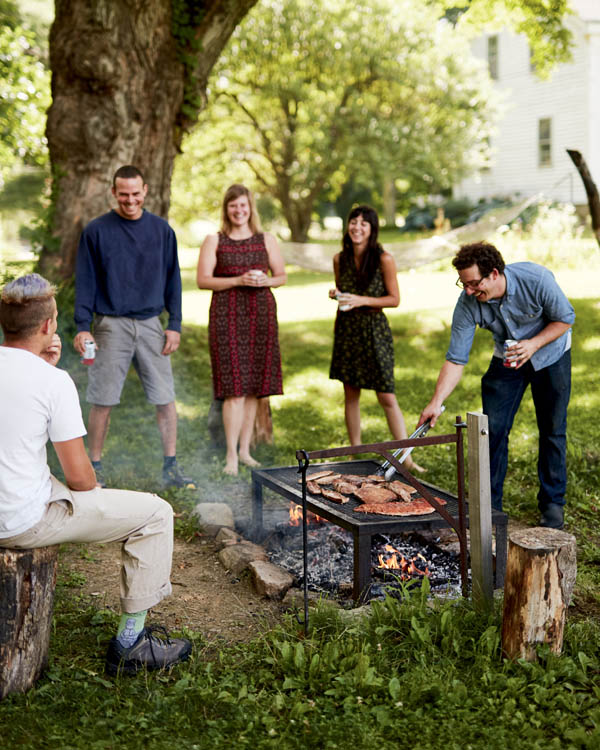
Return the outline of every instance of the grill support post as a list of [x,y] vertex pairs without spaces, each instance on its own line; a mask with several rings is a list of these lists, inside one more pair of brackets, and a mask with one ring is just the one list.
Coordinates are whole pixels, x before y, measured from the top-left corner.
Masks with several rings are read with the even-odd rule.
[[[473,602],[478,610],[489,610],[493,603],[493,587],[492,522],[488,417],[484,413],[468,412],[467,417],[469,496],[470,555],[471,559],[472,587]],[[498,554],[501,544],[497,534],[496,543]]]

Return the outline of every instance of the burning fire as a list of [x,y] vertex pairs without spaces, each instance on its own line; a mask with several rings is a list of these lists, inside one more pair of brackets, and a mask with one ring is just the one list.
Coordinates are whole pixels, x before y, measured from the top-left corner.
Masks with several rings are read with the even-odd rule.
[[[291,502],[289,512],[291,526],[301,526],[303,516],[302,513],[302,506]],[[308,525],[313,524],[326,523],[326,520],[308,510],[307,523]]]
[[[378,555],[379,567],[400,572],[400,576],[401,580],[406,580],[415,575],[430,576],[430,574],[425,557],[419,553],[409,561],[390,544],[386,544],[384,548],[385,552],[389,555],[386,560],[383,553]],[[416,563],[422,560],[425,564],[425,570],[418,568]]]

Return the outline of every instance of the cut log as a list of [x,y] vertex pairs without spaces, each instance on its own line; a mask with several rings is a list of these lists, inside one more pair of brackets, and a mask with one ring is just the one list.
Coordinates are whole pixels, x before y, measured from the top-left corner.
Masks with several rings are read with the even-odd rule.
[[523,658],[529,661],[536,660],[536,645],[547,643],[553,653],[561,654],[567,610],[572,595],[576,574],[576,541],[574,536],[559,530],[537,527],[514,532],[510,535],[504,594],[504,604],[502,634],[502,644],[505,655],[510,658]]
[[57,566],[58,546],[21,550],[0,548],[0,699],[11,693],[27,691],[40,676],[47,663]]

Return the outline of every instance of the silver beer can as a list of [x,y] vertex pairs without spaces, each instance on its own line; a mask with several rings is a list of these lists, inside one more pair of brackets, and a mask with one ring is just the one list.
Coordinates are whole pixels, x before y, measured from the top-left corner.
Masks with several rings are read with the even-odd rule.
[[508,350],[512,347],[518,343],[518,340],[506,339],[504,342],[503,349],[504,353],[503,358],[503,365],[506,367],[513,368],[517,367],[518,360],[510,357]]
[[90,340],[85,340],[84,345],[84,353],[81,360],[83,364],[88,365],[93,365],[95,358],[96,345],[94,341]]

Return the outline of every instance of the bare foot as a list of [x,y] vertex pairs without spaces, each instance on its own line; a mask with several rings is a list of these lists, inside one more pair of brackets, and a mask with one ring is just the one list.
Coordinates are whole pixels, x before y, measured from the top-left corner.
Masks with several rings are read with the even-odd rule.
[[248,454],[244,453],[245,454],[239,453],[239,460],[245,465],[251,467],[255,467],[260,466],[260,463],[253,458],[248,452]]
[[413,461],[408,462],[405,460],[404,464],[407,470],[411,472],[424,473],[428,470]]
[[226,458],[226,463],[222,473],[232,476],[238,476],[238,466],[237,455],[232,458]]

